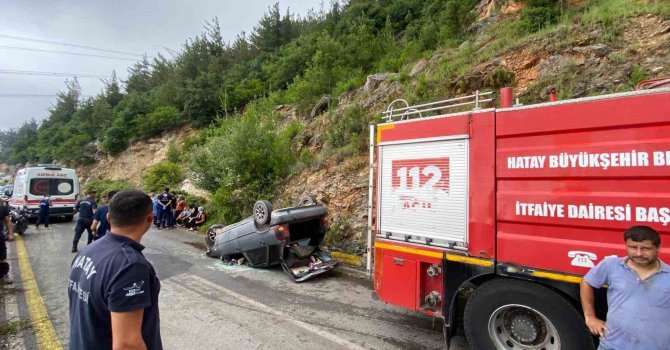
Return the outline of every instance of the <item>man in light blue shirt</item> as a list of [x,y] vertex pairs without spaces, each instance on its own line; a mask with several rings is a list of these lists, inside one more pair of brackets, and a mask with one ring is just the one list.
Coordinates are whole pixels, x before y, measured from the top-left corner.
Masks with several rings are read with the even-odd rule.
[[[600,350],[670,350],[670,332],[667,327],[670,323],[670,267],[658,258],[661,243],[660,236],[655,230],[646,226],[634,226],[625,231],[624,238],[628,257],[617,258],[617,257],[606,258],[586,274],[580,285],[581,301],[587,326],[592,333],[600,336]],[[605,322],[596,317],[594,309],[594,288],[599,288],[608,285],[607,292],[608,313]]]

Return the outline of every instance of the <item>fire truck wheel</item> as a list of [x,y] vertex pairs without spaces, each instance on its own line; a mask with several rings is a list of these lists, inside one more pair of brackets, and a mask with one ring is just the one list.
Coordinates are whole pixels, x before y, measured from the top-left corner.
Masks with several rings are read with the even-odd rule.
[[64,217],[64,221],[67,222],[71,222],[73,219],[73,215],[67,215]]
[[594,349],[593,341],[580,314],[568,300],[550,289],[541,285],[525,281],[513,280],[495,280],[478,287],[466,304],[464,315],[464,329],[472,350],[487,350],[491,349],[504,350],[520,349],[535,350],[581,349],[588,350]]

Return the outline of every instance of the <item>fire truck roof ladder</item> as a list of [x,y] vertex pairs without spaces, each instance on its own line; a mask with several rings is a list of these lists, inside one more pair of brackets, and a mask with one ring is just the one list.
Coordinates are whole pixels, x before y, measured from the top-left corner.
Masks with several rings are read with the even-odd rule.
[[[406,100],[401,99],[397,99],[390,103],[386,111],[383,112],[382,119],[388,122],[407,120],[415,118],[423,118],[424,113],[443,110],[472,105],[474,110],[481,109],[481,104],[493,101],[493,92],[480,92],[478,89],[475,94],[448,99],[411,106]],[[405,107],[401,108],[393,108],[396,103],[404,103]]]

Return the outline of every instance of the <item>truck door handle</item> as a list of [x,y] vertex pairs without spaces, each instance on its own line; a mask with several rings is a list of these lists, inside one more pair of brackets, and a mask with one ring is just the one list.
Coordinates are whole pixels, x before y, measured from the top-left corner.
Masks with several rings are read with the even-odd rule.
[[393,260],[395,264],[400,266],[404,266],[405,259],[399,258],[393,258]]

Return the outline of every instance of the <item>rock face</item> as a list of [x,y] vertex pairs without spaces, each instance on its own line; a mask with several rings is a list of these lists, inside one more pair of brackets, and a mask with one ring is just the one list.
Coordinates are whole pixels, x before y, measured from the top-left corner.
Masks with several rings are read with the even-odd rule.
[[429,62],[425,59],[422,59],[414,65],[409,74],[411,76],[409,77],[414,77],[418,74],[422,72],[426,67],[428,63]]
[[321,98],[316,104],[313,108],[310,113],[310,118],[313,118],[327,110],[330,104],[332,99],[331,97],[326,95],[326,96],[321,97]]
[[173,140],[178,144],[182,143],[185,137],[194,134],[196,130],[186,127],[175,131],[166,132],[159,136],[133,143],[123,152],[115,157],[98,153],[96,153],[97,162],[93,165],[80,167],[77,170],[83,182],[96,179],[126,180],[133,185],[139,187],[143,186],[142,179],[142,174],[148,170],[152,165],[166,159],[166,153],[169,145]]
[[293,176],[287,180],[277,193],[276,205],[283,206],[295,205],[302,194],[310,194],[315,196],[317,200],[327,206],[329,215],[328,219],[331,226],[338,225],[347,227],[341,238],[345,240],[357,241],[364,243],[367,226],[367,219],[361,219],[362,215],[367,216],[367,198],[368,178],[367,155],[349,157],[340,163],[334,159],[330,159],[327,164],[315,172],[307,171]]
[[376,89],[384,82],[388,80],[392,75],[393,74],[387,73],[380,73],[378,74],[368,75],[366,82],[364,86],[364,91],[368,92],[372,92]]

